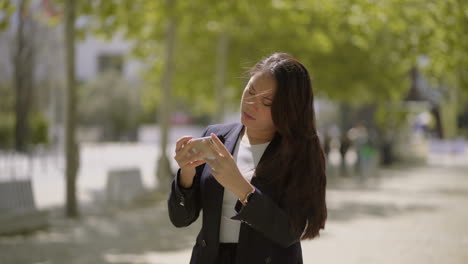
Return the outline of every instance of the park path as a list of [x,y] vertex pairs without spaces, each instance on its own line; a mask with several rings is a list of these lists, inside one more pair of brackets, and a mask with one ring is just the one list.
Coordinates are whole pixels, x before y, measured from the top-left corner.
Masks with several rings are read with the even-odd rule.
[[[430,166],[381,169],[379,175],[361,184],[351,179],[333,181],[328,190],[327,195],[329,218],[320,238],[303,242],[304,263],[350,264],[423,263],[468,264],[468,166],[453,166],[433,165]],[[177,229],[170,225],[167,215],[167,211],[164,201],[154,206],[120,210],[105,209],[105,210],[88,209],[87,215],[77,222],[63,219],[56,210],[51,213],[52,224],[48,231],[43,231],[27,236],[6,237],[0,238],[0,264],[31,263],[53,264],[70,263],[84,264],[109,263],[172,264],[183,264],[188,263],[193,242],[200,225],[199,221],[187,228]]]
[[328,203],[330,218],[321,239],[303,242],[304,263],[387,264],[385,263],[412,264],[425,263],[464,264],[468,263],[468,167],[429,166],[420,168],[404,168],[381,171],[379,180],[375,181],[366,188],[355,187],[351,188],[333,189],[328,192]]

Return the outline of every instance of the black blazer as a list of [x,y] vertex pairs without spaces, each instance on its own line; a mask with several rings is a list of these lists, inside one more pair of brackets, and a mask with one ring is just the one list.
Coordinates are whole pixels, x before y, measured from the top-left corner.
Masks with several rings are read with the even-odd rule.
[[[254,176],[250,182],[256,189],[245,207],[238,200],[236,207],[237,214],[231,218],[241,221],[236,263],[243,264],[275,263],[288,264],[303,263],[300,239],[302,232],[292,232],[290,228],[291,220],[287,212],[295,211],[301,203],[283,205],[274,186]],[[171,190],[168,200],[169,217],[175,227],[184,227],[189,225],[197,219],[201,210],[203,210],[203,223],[192,252],[190,264],[211,264],[215,262],[219,245],[220,222],[224,189],[211,174],[209,164],[204,164],[196,167],[196,174],[191,188],[185,189],[178,184],[179,170],[172,183]],[[209,126],[202,136],[206,136],[212,133],[217,134],[232,154],[243,125],[239,123]],[[280,138],[276,135],[268,146],[259,162],[263,161],[265,156],[274,153],[280,143]],[[306,222],[305,216],[301,221],[300,225],[304,231]]]

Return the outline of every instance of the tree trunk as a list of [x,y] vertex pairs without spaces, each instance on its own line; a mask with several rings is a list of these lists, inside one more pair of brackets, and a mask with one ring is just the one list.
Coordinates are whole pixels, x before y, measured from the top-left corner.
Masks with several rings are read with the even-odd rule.
[[77,101],[75,81],[75,30],[74,26],[75,18],[75,0],[67,0],[65,7],[65,25],[66,73],[67,100],[66,117],[66,141],[65,145],[66,161],[66,217],[75,218],[79,216],[76,194],[76,183],[77,173],[79,166],[79,152],[78,145],[75,139],[76,117],[76,109]]
[[224,113],[225,105],[225,81],[226,77],[228,52],[229,44],[229,36],[225,31],[219,34],[217,50],[216,59],[215,82],[217,110],[215,117],[215,121],[220,124],[223,120],[225,112]]
[[162,192],[167,192],[169,189],[169,185],[172,175],[172,173],[167,155],[168,133],[170,128],[169,119],[171,112],[171,99],[172,77],[174,69],[174,60],[173,56],[174,50],[176,31],[176,20],[173,12],[173,8],[175,5],[175,0],[167,0],[166,4],[170,13],[166,30],[165,53],[165,57],[163,74],[161,82],[162,96],[160,103],[159,120],[161,135],[160,145],[161,149],[160,156],[157,166],[157,182],[158,184],[157,189]]
[[29,117],[32,101],[34,53],[33,35],[34,33],[32,17],[28,13],[28,5],[27,0],[22,0],[19,2],[18,15],[18,25],[16,35],[16,47],[13,60],[14,68],[15,105],[15,150],[22,152],[27,152],[30,135]]
[[445,87],[448,92],[447,97],[447,106],[441,109],[444,115],[443,119],[445,126],[444,132],[445,136],[449,139],[456,139],[459,133],[458,129],[457,116],[460,110],[459,103],[459,98],[461,95],[459,92],[459,88],[458,84],[454,84],[453,86],[449,88],[446,85]]

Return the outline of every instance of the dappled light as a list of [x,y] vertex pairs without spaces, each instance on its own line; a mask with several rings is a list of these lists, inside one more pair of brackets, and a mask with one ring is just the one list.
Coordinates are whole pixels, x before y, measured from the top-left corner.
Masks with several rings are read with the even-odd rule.
[[[287,243],[300,263],[402,263],[468,263],[468,172],[468,1],[458,0],[343,0],[309,1],[281,0],[236,1],[130,0],[0,0],[0,263],[45,263],[97,264],[102,263],[183,264],[238,253],[240,260],[279,264]],[[276,241],[283,228],[270,232],[270,224],[291,223],[309,213],[304,232],[315,239],[300,241],[301,251],[289,232]],[[189,138],[212,137],[204,150],[213,153],[183,152]],[[249,203],[259,206],[250,214],[271,217],[272,222],[230,217],[242,215]],[[324,226],[317,237],[310,227],[319,226],[322,219]],[[225,250],[229,240],[241,246]],[[265,185],[265,175],[272,177],[271,186]],[[218,226],[202,226],[222,219]],[[240,240],[258,243],[254,246],[242,244]],[[306,199],[314,195],[325,199]]]

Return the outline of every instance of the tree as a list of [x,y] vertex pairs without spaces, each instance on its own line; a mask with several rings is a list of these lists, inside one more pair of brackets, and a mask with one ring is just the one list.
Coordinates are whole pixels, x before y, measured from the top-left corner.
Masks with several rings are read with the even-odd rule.
[[76,10],[75,4],[75,0],[66,0],[65,7],[65,25],[64,29],[66,54],[65,58],[66,72],[67,100],[66,117],[66,142],[65,146],[66,160],[66,215],[73,218],[78,217],[79,213],[78,208],[78,204],[76,196],[76,181],[79,164],[79,148],[75,138],[76,124],[76,109],[77,101],[75,77],[75,14]]
[[172,174],[168,157],[167,156],[167,150],[169,126],[169,116],[171,112],[171,92],[174,67],[174,47],[176,44],[176,32],[177,28],[176,23],[177,23],[174,11],[175,0],[166,0],[167,9],[166,9],[169,14],[168,18],[166,22],[165,45],[164,67],[161,81],[162,97],[160,101],[160,106],[159,117],[161,133],[161,151],[157,166],[158,189],[163,192],[165,192],[169,190],[170,177]]
[[[166,119],[170,113],[170,107],[164,105],[175,101],[183,103],[194,113],[209,113],[220,112],[221,107],[238,106],[240,88],[244,83],[242,66],[250,66],[262,57],[276,51],[288,52],[299,58],[311,71],[317,94],[335,100],[357,104],[392,102],[402,100],[410,85],[408,73],[422,54],[428,56],[432,64],[425,70],[433,78],[447,81],[464,79],[467,54],[466,49],[466,18],[466,4],[460,0],[439,1],[407,0],[386,0],[380,1],[358,0],[349,1],[333,0],[323,2],[286,0],[278,1],[261,0],[257,1],[174,1],[169,9],[166,1],[103,1],[89,1],[80,1],[79,13],[88,17],[88,24],[84,27],[98,35],[111,36],[118,30],[135,43],[135,54],[148,64],[146,75],[145,105],[158,105],[163,132],[162,152],[164,156],[168,128]],[[172,31],[177,42],[168,46],[172,36],[167,29],[172,21],[177,21],[177,30]],[[447,19],[453,12],[457,14],[454,19]],[[457,63],[453,66],[454,57],[460,58]],[[172,60],[163,58],[174,54]],[[170,97],[167,89],[162,87],[170,87]],[[453,52],[439,52],[446,49]]]
[[[355,13],[363,12],[367,15],[358,15],[352,25],[352,32],[360,38],[363,47],[370,47],[369,52],[374,52],[382,62],[394,67],[395,61],[391,58],[399,58],[396,62],[400,64],[399,71],[407,76],[411,69],[417,65],[421,57],[425,58],[425,65],[420,67],[434,89],[438,89],[443,96],[439,106],[445,135],[452,137],[456,134],[455,121],[458,104],[467,98],[468,86],[465,76],[468,53],[466,48],[468,44],[467,30],[468,24],[467,7],[466,2],[454,0],[445,1],[393,0],[381,1],[372,4],[363,0],[355,2],[356,7],[351,9]],[[411,78],[401,76],[399,80],[407,80],[399,86],[403,87],[393,100],[399,100],[406,94],[410,86],[408,82]],[[375,42],[377,46],[369,45],[380,38],[386,41]],[[380,73],[378,77],[384,75]]]
[[29,10],[29,1],[25,0],[20,0],[18,4],[17,18],[18,24],[16,33],[14,57],[13,58],[14,64],[15,109],[15,150],[23,152],[27,151],[30,139],[30,131],[29,120],[33,94],[35,57],[34,36],[35,28],[34,23]]

